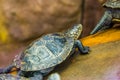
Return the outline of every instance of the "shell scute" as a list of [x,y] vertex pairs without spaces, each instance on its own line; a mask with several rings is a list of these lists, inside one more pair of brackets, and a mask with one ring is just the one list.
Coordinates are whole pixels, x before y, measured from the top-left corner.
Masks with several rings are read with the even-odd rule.
[[47,47],[39,47],[36,51],[37,55],[40,57],[41,61],[42,59],[46,59],[46,58],[50,57],[50,52],[45,48]]
[[46,43],[46,46],[51,52],[52,53],[55,55],[59,54],[62,50],[62,47],[57,46],[55,43]]
[[54,42],[60,46],[61,47],[63,47],[65,45],[66,41],[66,39],[64,38],[54,38]]

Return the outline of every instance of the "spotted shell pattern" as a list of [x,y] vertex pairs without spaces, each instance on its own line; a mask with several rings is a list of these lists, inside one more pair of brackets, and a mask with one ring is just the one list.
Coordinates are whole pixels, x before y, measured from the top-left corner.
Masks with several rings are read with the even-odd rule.
[[22,66],[21,65],[21,70],[25,71],[29,71],[42,70],[55,66],[58,64],[59,64],[65,60],[69,55],[73,47],[74,43],[74,39],[69,37],[67,37],[63,34],[59,33],[54,33],[56,34],[50,34],[43,36],[31,44],[30,45],[24,52],[25,55],[22,61],[25,64],[21,64]]
[[120,8],[120,0],[108,0],[102,5],[105,7],[116,8]]

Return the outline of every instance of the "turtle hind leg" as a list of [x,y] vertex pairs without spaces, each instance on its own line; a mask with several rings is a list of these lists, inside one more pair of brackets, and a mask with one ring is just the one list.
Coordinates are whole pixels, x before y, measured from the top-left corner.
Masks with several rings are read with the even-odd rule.
[[9,66],[5,68],[1,68],[0,70],[0,74],[4,73],[8,73],[11,72],[12,68],[16,67],[15,66],[11,64],[10,66],[9,64]]
[[84,46],[83,46],[82,42],[78,40],[76,40],[75,43],[76,48],[78,48],[78,49],[82,54],[86,54],[90,51],[89,48],[90,47]]
[[54,73],[50,75],[47,80],[61,80],[60,77],[61,76],[57,73]]

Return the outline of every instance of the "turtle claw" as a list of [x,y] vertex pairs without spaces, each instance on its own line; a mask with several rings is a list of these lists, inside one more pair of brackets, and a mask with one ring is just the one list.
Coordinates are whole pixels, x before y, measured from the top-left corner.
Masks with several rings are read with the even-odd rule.
[[92,35],[98,32],[99,31],[95,29],[94,28],[90,34]]
[[100,27],[100,25],[98,28],[98,26],[94,28],[90,34],[92,35],[100,31],[105,30],[105,28],[104,27]]
[[84,50],[82,54],[88,54],[89,50],[90,52],[90,47],[86,46],[85,45]]
[[92,35],[94,34],[97,33],[97,31],[93,31],[89,34]]
[[93,30],[90,34],[92,35],[98,32],[103,31],[107,29],[111,28],[111,26],[106,26],[99,28],[95,27],[95,29],[93,29]]

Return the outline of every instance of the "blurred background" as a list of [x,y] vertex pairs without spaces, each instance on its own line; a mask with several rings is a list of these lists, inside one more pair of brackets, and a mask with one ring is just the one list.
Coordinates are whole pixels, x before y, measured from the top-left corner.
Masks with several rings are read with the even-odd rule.
[[104,0],[46,0],[48,1],[44,0],[0,0],[0,67],[2,67],[6,66],[11,63],[11,62],[16,54],[19,54],[30,42],[44,34],[48,33],[61,31],[64,30],[73,25],[79,23],[83,24],[84,27],[82,37],[88,36],[91,31],[95,26],[100,19],[104,11],[104,9],[102,6],[102,4],[106,1]]

